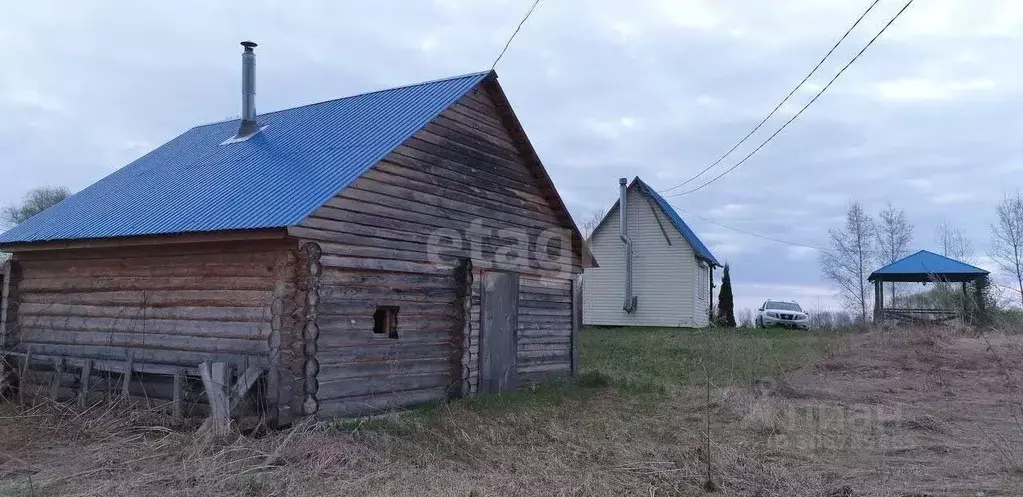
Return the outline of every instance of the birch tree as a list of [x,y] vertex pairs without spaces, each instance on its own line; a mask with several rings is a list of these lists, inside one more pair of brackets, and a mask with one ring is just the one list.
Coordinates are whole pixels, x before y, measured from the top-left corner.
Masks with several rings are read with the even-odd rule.
[[590,212],[590,214],[585,217],[580,227],[582,233],[585,239],[589,239],[593,232],[603,219],[605,216],[607,211],[603,208],[597,208]]
[[[884,265],[892,263],[908,255],[908,249],[913,239],[914,228],[909,222],[904,210],[895,208],[890,203],[879,212],[876,234],[878,263]],[[890,283],[891,302],[894,303],[896,298],[896,284]]]
[[969,263],[973,263],[975,253],[973,245],[970,239],[960,229],[953,227],[947,220],[940,223],[935,230],[935,241],[940,249],[943,256]]
[[873,294],[871,287],[866,280],[872,269],[872,256],[875,247],[876,233],[876,223],[866,213],[858,202],[852,202],[847,209],[844,229],[829,229],[830,241],[830,250],[821,251],[820,262],[824,278],[836,285],[840,296],[850,308],[855,310],[859,315],[861,322],[867,322],[869,300]]
[[1,220],[9,225],[16,225],[60,202],[69,196],[70,193],[67,188],[61,187],[45,187],[35,189],[29,192],[21,205],[4,207],[0,215]]
[[997,222],[991,226],[992,237],[991,250],[989,255],[998,265],[1001,270],[1015,278],[1020,295],[1020,301],[1023,305],[1023,197],[1018,193],[1012,196],[1008,196],[997,206]]

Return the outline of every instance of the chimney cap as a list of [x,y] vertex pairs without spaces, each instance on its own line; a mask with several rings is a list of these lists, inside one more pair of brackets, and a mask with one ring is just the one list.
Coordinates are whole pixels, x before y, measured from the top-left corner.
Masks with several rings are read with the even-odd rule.
[[626,185],[627,183],[627,178],[621,177],[623,178],[619,178],[619,184],[622,185]]
[[257,47],[257,43],[250,41],[243,41],[242,40],[241,45],[247,49],[245,50],[250,50],[253,48]]

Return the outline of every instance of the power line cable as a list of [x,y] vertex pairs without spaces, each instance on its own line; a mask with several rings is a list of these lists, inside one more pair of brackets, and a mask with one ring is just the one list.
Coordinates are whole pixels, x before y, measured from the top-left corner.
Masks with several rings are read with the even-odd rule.
[[756,148],[733,166],[711,179],[697,187],[692,189],[667,195],[669,197],[674,197],[689,194],[700,190],[709,185],[739,167],[759,151],[785,129],[809,107],[863,54],[894,22],[915,0],[909,0],[885,25],[849,62],[842,67],[839,71],[813,98]]
[[[836,249],[800,243],[764,235],[732,226],[727,225],[706,217],[700,215],[682,208],[674,204],[670,204],[677,210],[691,216],[726,229],[750,236],[766,240],[793,246],[812,249],[820,251],[833,252],[842,252]],[[879,250],[867,250],[866,253],[877,253]]]
[[775,242],[803,248],[808,248],[821,251],[833,251],[833,249],[799,243],[772,237],[730,226],[721,223],[686,210],[671,204],[678,210],[709,223],[740,233],[751,236]]
[[500,53],[494,61],[490,69],[493,70],[504,55],[508,49],[513,40],[540,2],[540,0],[534,0],[534,1],[505,44]]
[[692,177],[679,184],[660,192],[662,194],[674,190],[687,184],[698,178],[721,162],[730,155],[762,127],[816,72],[866,16],[881,0],[874,0],[860,16],[855,21],[834,44],[828,51],[805,76],[761,121],[727,151],[708,166]]

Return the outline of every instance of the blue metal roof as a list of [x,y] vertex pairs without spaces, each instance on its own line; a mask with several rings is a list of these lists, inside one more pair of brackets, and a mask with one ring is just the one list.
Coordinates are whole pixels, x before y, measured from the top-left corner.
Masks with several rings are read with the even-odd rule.
[[260,115],[257,120],[266,128],[246,141],[221,145],[238,131],[239,120],[204,125],[192,129],[74,195],[0,235],[0,244],[27,242],[285,227],[294,225],[339,192],[492,73],[482,72],[334,100]]
[[637,176],[632,182],[637,185],[655,201],[662,210],[670,219],[675,227],[691,245],[698,256],[717,266],[721,265],[711,252],[689,227],[671,205],[659,193],[644,182]]
[[990,272],[966,263],[924,250],[922,250],[898,260],[879,269],[871,274],[868,280],[873,281],[877,279],[887,280],[900,277],[917,277],[921,278],[934,277],[940,278],[945,277],[958,277],[986,275]]

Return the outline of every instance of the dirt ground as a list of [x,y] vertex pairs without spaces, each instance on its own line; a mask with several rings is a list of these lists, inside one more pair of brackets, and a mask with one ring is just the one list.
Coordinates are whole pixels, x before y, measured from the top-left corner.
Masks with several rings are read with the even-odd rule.
[[161,418],[139,410],[128,416],[100,405],[84,412],[50,404],[28,409],[0,404],[0,495],[184,495],[448,495],[457,496],[542,495],[703,495],[711,487],[715,495],[848,497],[855,496],[1023,496],[1023,413],[1023,338],[1013,335],[963,336],[950,332],[920,330],[853,335],[824,348],[803,367],[784,374],[684,384],[677,388],[647,387],[592,373],[569,385],[554,385],[497,398],[461,401],[429,409],[361,421],[305,423],[290,430],[215,440],[161,426]]

